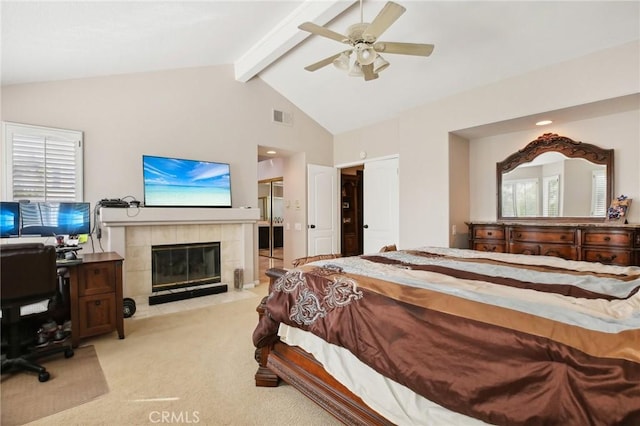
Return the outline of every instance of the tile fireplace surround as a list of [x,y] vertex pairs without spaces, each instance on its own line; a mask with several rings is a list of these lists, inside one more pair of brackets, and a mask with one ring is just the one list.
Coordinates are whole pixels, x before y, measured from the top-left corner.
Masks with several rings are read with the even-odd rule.
[[151,296],[151,245],[211,242],[221,242],[221,281],[232,289],[234,284],[234,270],[241,267],[244,271],[244,284],[248,286],[256,283],[257,275],[257,223],[259,216],[259,209],[221,208],[102,208],[99,212],[99,223],[102,230],[102,246],[105,251],[116,251],[124,257],[124,297]]

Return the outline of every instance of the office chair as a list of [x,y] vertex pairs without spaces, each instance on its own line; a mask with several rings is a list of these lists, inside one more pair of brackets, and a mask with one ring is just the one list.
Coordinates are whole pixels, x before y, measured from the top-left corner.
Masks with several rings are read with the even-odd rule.
[[29,316],[21,316],[21,307],[51,298],[58,292],[58,283],[55,247],[38,243],[4,244],[0,249],[1,262],[0,267],[0,298],[2,313],[2,321],[8,328],[8,345],[6,355],[1,364],[2,374],[14,370],[25,370],[37,372],[39,381],[44,382],[48,380],[50,375],[46,368],[33,361],[38,358],[49,356],[56,353],[64,352],[66,359],[74,355],[69,338],[68,343],[52,344],[47,348],[24,351],[21,333],[24,323],[28,321]]

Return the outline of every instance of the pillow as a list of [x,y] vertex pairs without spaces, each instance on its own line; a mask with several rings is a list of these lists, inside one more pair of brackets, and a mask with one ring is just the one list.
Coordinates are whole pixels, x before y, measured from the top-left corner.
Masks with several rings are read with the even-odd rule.
[[383,246],[380,250],[379,252],[384,252],[397,251],[396,245],[394,244],[391,245]]

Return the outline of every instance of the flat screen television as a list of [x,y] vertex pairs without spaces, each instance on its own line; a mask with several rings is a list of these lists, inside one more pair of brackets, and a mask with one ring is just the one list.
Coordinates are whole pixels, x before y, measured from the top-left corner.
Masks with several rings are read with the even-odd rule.
[[144,205],[150,207],[231,207],[231,196],[230,165],[225,163],[201,161],[144,155],[143,157]]
[[3,238],[18,237],[20,233],[20,204],[17,202],[0,202],[0,237]]
[[22,222],[21,235],[26,236],[42,236],[44,237],[62,235],[77,235],[90,233],[90,203],[80,202],[32,202],[30,203],[20,203],[20,211]]

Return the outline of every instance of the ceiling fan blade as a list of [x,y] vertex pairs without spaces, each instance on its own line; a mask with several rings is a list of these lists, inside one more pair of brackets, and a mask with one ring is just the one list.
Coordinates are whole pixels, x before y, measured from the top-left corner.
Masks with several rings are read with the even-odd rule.
[[363,38],[369,42],[373,42],[397,20],[406,10],[403,6],[393,2],[387,2],[383,8],[367,28],[363,31]]
[[420,56],[430,56],[434,49],[434,45],[432,44],[404,43],[400,42],[380,42],[374,44],[374,51],[395,54],[400,54]]
[[341,52],[339,53],[331,56],[315,63],[307,66],[304,69],[308,71],[315,71],[325,66],[330,64],[343,53]]
[[373,64],[368,64],[370,65],[365,65],[361,66],[364,75],[364,79],[365,81],[369,81],[378,78],[378,74],[373,72]]
[[328,38],[344,43],[348,43],[348,37],[316,24],[310,22],[306,22],[298,26],[299,29],[310,32],[310,33]]

